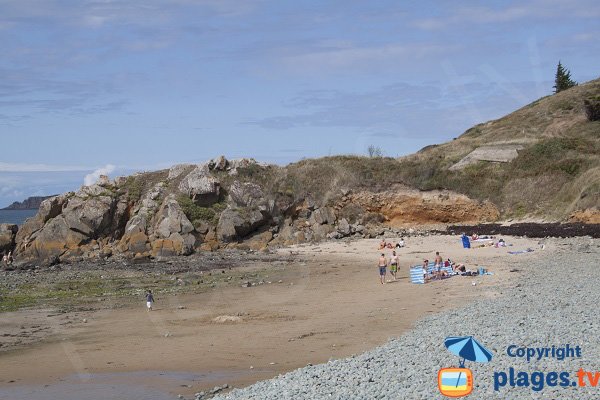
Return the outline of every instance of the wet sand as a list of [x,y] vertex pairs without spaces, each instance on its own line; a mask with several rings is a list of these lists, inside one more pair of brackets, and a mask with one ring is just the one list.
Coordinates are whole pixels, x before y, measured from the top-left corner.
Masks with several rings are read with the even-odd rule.
[[[406,247],[400,250],[400,280],[383,285],[378,283],[378,240],[340,241],[282,249],[282,253],[292,253],[299,261],[286,265],[273,265],[269,271],[269,280],[260,286],[242,287],[238,283],[206,293],[158,297],[154,311],[146,312],[142,300],[125,308],[73,313],[51,317],[49,310],[30,310],[3,314],[3,331],[12,332],[23,324],[38,321],[41,328],[54,318],[73,321],[56,329],[41,330],[37,343],[0,352],[0,399],[46,399],[51,392],[53,397],[90,399],[111,398],[110,386],[118,399],[118,390],[134,393],[152,392],[157,400],[181,394],[191,397],[194,393],[224,384],[239,387],[304,366],[363,352],[405,332],[422,316],[444,311],[481,298],[501,295],[503,288],[511,284],[519,273],[510,271],[529,259],[542,256],[551,249],[540,250],[535,239],[504,237],[513,247],[463,249],[457,236],[409,237]],[[440,251],[443,257],[466,263],[471,269],[480,264],[495,273],[491,276],[475,277],[456,277],[423,285],[412,285],[408,279],[408,266],[422,263],[423,258],[433,259],[435,251]],[[531,253],[513,256],[507,250],[521,250],[529,247],[537,250]],[[82,390],[88,397],[68,397]],[[104,397],[93,397],[96,391],[102,392]]]

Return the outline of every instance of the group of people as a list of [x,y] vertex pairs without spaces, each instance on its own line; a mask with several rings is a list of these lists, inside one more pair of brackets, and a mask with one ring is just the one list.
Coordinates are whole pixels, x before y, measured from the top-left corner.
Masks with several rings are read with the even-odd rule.
[[399,257],[395,251],[393,251],[391,256],[389,260],[386,258],[385,253],[381,253],[378,264],[381,285],[386,283],[387,268],[389,264],[390,269],[390,273],[392,276],[393,281],[397,281],[397,274],[399,262]]
[[2,259],[3,264],[5,268],[10,266],[13,263],[14,259],[13,261],[12,251],[7,252],[9,253],[4,253]]
[[[439,251],[435,253],[433,270],[429,268],[429,259],[424,259],[422,266],[424,279],[427,281],[435,279],[442,279],[454,274],[463,274],[467,272],[466,265],[454,262],[449,258],[444,260]],[[388,271],[388,267],[393,282],[397,280],[397,276],[399,265],[399,256],[395,249],[389,258],[382,252],[379,258],[378,264],[380,283],[385,284]],[[379,250],[395,248],[389,246],[390,242],[383,239],[380,244]],[[402,239],[396,245],[401,244],[400,247],[404,247],[404,240]],[[453,271],[450,273],[448,267]]]
[[382,239],[379,246],[379,250],[399,248],[403,248],[405,244],[404,242],[404,238],[401,238],[399,242],[397,242],[394,244],[391,242],[387,242],[386,239]]

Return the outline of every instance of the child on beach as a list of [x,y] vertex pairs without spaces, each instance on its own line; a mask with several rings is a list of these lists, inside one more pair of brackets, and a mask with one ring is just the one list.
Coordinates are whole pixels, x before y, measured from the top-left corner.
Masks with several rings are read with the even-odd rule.
[[154,298],[151,291],[152,290],[148,290],[146,294],[146,300],[147,310],[148,312],[152,311],[152,307],[154,302]]
[[382,253],[378,263],[379,270],[380,276],[380,280],[381,284],[385,284],[386,271],[388,262],[385,256],[386,255]]

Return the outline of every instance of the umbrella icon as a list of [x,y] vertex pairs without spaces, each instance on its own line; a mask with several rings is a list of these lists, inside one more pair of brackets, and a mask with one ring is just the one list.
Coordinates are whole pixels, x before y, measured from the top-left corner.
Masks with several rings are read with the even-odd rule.
[[444,342],[447,349],[454,354],[460,357],[460,367],[463,368],[466,360],[484,363],[491,361],[493,354],[482,345],[472,336],[466,336],[462,337],[447,337]]
[[[470,370],[465,370],[465,360],[476,362],[486,363],[492,360],[493,354],[471,336],[465,336],[463,337],[447,337],[444,342],[447,349],[454,354],[460,357],[460,368],[464,370],[468,372],[467,377],[469,376]],[[462,375],[462,371],[459,370],[458,377],[456,381],[456,388],[458,388]]]

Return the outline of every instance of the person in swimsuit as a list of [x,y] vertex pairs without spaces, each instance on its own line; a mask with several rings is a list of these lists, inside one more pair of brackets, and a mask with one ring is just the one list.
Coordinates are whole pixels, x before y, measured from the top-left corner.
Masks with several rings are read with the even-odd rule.
[[385,238],[380,242],[379,249],[380,250],[382,250],[386,248],[387,247],[387,243],[385,239]]
[[436,252],[436,255],[434,261],[434,265],[436,273],[437,276],[440,277],[443,275],[441,274],[443,265],[444,265],[442,257],[441,257],[439,252]]
[[385,256],[386,255],[382,253],[379,259],[378,266],[379,267],[380,281],[381,284],[385,284],[386,271],[388,262]]
[[397,275],[398,265],[399,264],[398,260],[398,256],[394,250],[390,259],[390,272],[392,276],[394,281],[398,280],[397,279]]

